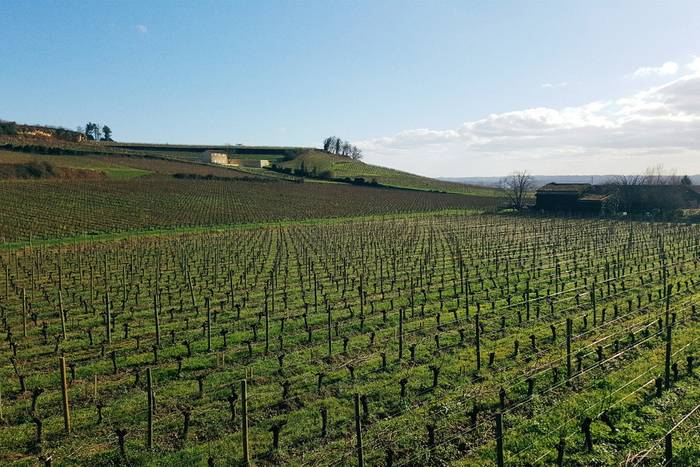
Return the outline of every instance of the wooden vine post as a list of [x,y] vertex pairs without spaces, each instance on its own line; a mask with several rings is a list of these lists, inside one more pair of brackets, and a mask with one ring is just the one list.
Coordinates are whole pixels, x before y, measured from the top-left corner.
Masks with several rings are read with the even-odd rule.
[[108,344],[112,344],[111,327],[111,313],[109,293],[108,290],[105,295],[106,317],[105,316],[106,322],[106,335]]
[[671,326],[667,325],[666,329],[665,364],[665,386],[668,390],[671,386],[671,361],[672,339],[672,335]]
[[71,419],[69,402],[68,395],[68,384],[66,372],[66,364],[65,357],[60,357],[59,360],[60,368],[60,372],[62,391],[62,403],[63,407],[64,427],[66,432],[69,433],[71,432]]
[[502,415],[501,411],[496,414],[496,451],[497,467],[504,467],[504,457],[503,436]]
[[477,373],[481,368],[481,360],[480,337],[480,327],[479,320],[480,314],[476,312],[475,317],[475,336],[476,358],[476,367]]
[[161,343],[160,327],[159,316],[158,296],[157,292],[154,296],[154,320],[156,335],[156,344],[160,349]]
[[65,314],[63,304],[62,292],[60,288],[58,292],[59,296],[59,311],[61,319],[62,335],[64,341],[67,339],[66,330]]
[[241,418],[242,430],[243,464],[247,466],[250,465],[249,436],[248,429],[247,393],[247,382],[245,378],[241,382]]
[[207,347],[209,352],[213,351],[212,350],[211,324],[211,312],[210,301],[209,297],[206,297],[205,302],[206,300],[207,316]]
[[147,398],[148,404],[147,431],[146,446],[150,451],[153,447],[153,403],[152,372],[150,367],[146,369],[147,375]]
[[404,335],[403,330],[404,312],[403,308],[400,308],[399,311],[399,360],[402,360],[403,354],[403,341]]
[[332,355],[332,317],[330,305],[328,305],[327,308],[327,340],[328,354],[328,358],[330,359]]
[[596,297],[596,284],[595,279],[592,283],[590,294],[591,298],[592,311],[593,317],[593,321],[594,327],[597,323],[597,318]]
[[362,438],[361,424],[360,405],[360,399],[359,394],[355,393],[354,396],[354,402],[355,424],[357,443],[358,467],[364,467],[364,458]]
[[27,310],[26,289],[22,287],[22,316],[23,336],[27,338]]
[[571,378],[572,369],[571,350],[572,326],[572,319],[567,317],[566,324],[566,357],[567,375],[567,379]]

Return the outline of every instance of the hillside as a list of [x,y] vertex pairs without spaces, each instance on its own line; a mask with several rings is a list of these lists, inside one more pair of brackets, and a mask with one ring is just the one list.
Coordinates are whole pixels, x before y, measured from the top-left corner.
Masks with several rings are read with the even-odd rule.
[[308,150],[293,159],[274,163],[276,169],[294,174],[329,180],[351,182],[361,178],[364,183],[377,184],[389,187],[414,189],[418,190],[465,194],[484,196],[499,196],[498,191],[492,188],[474,185],[468,185],[424,177],[417,175],[393,169],[367,164],[361,161],[335,155],[319,150]]
[[[271,170],[235,168],[198,162],[196,150],[184,151],[182,146],[165,148],[161,145],[122,145],[97,142],[79,142],[22,136],[0,136],[0,174],[6,174],[0,181],[0,240],[11,241],[154,229],[174,229],[357,216],[421,212],[450,209],[469,210],[493,210],[499,199],[484,192],[422,193],[414,189],[436,191],[439,185],[431,186],[429,179],[355,162],[348,166],[345,160],[334,160],[331,166],[345,177],[369,176],[378,177],[378,186],[367,186],[302,177]],[[314,151],[307,151],[289,161],[307,164],[328,160],[327,155]],[[275,148],[253,148],[247,156],[256,157]],[[38,167],[44,171],[38,175],[26,175],[27,169]],[[395,189],[391,187],[409,187],[415,190]]]

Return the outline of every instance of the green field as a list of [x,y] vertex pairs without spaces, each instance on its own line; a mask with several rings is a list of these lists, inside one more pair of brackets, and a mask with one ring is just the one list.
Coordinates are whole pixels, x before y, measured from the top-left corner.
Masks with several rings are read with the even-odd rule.
[[[209,232],[176,232],[0,250],[0,304],[9,345],[0,346],[3,427],[0,431],[0,461],[5,465],[34,465],[41,456],[52,456],[54,465],[240,465],[243,459],[241,426],[242,380],[246,379],[250,458],[257,465],[356,465],[357,459],[353,395],[357,394],[366,465],[423,465],[493,465],[496,457],[495,416],[502,412],[505,465],[554,463],[560,438],[565,440],[564,465],[616,465],[635,458],[645,465],[663,463],[663,434],[682,421],[673,434],[675,463],[692,466],[699,454],[700,388],[697,368],[689,370],[687,357],[698,357],[699,226],[594,220],[538,219],[456,213],[430,214],[263,225]],[[65,356],[71,433],[65,433],[58,357]],[[671,332],[668,388],[664,382],[665,336]],[[580,424],[591,419],[592,451],[586,448]],[[153,408],[148,407],[147,372],[152,372]],[[124,454],[120,454],[117,432],[124,429]],[[151,411],[152,448],[147,447]],[[279,431],[278,446],[273,446],[273,431]],[[571,352],[566,351],[567,333],[571,336]]]
[[388,168],[368,164],[364,162],[330,154],[316,150],[303,153],[292,160],[281,162],[276,165],[281,168],[291,170],[294,174],[301,170],[314,177],[337,180],[353,180],[361,177],[366,182],[374,182],[386,186],[426,191],[434,191],[497,197],[503,196],[497,190],[487,187],[461,184],[443,181],[420,176]]

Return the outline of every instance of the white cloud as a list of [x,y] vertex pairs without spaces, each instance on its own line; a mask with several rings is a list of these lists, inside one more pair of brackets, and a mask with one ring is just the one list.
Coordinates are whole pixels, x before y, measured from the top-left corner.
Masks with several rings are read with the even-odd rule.
[[147,26],[142,24],[136,25],[136,30],[138,33],[145,34],[149,31]]
[[679,66],[676,62],[668,61],[662,65],[657,67],[640,67],[631,75],[635,78],[653,76],[667,76],[674,75],[678,72]]
[[[515,169],[526,169],[543,174],[585,173],[627,173],[644,170],[647,166],[661,163],[668,168],[675,168],[680,173],[700,173],[700,70],[629,96],[577,106],[560,108],[538,107],[495,114],[464,123],[459,128],[439,130],[425,128],[401,131],[397,135],[356,142],[367,155],[367,161],[433,176],[501,175]],[[696,58],[687,69],[700,64]]]
[[562,88],[568,86],[569,83],[567,82],[561,82],[557,83],[544,83],[540,86],[543,88]]
[[694,57],[694,59],[689,63],[686,66],[690,71],[696,73],[700,73],[700,57]]

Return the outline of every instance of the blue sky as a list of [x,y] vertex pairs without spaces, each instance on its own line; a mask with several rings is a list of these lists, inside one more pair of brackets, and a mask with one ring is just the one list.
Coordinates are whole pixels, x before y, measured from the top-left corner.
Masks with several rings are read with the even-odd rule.
[[361,145],[368,161],[434,176],[500,175],[519,168],[539,173],[632,173],[656,163],[681,172],[700,172],[700,101],[700,67],[700,1],[589,1],[514,2],[423,1],[246,1],[50,2],[3,0],[0,11],[0,119],[74,127],[91,120],[110,124],[117,139],[129,141],[226,144],[319,145],[324,136],[335,134]]

